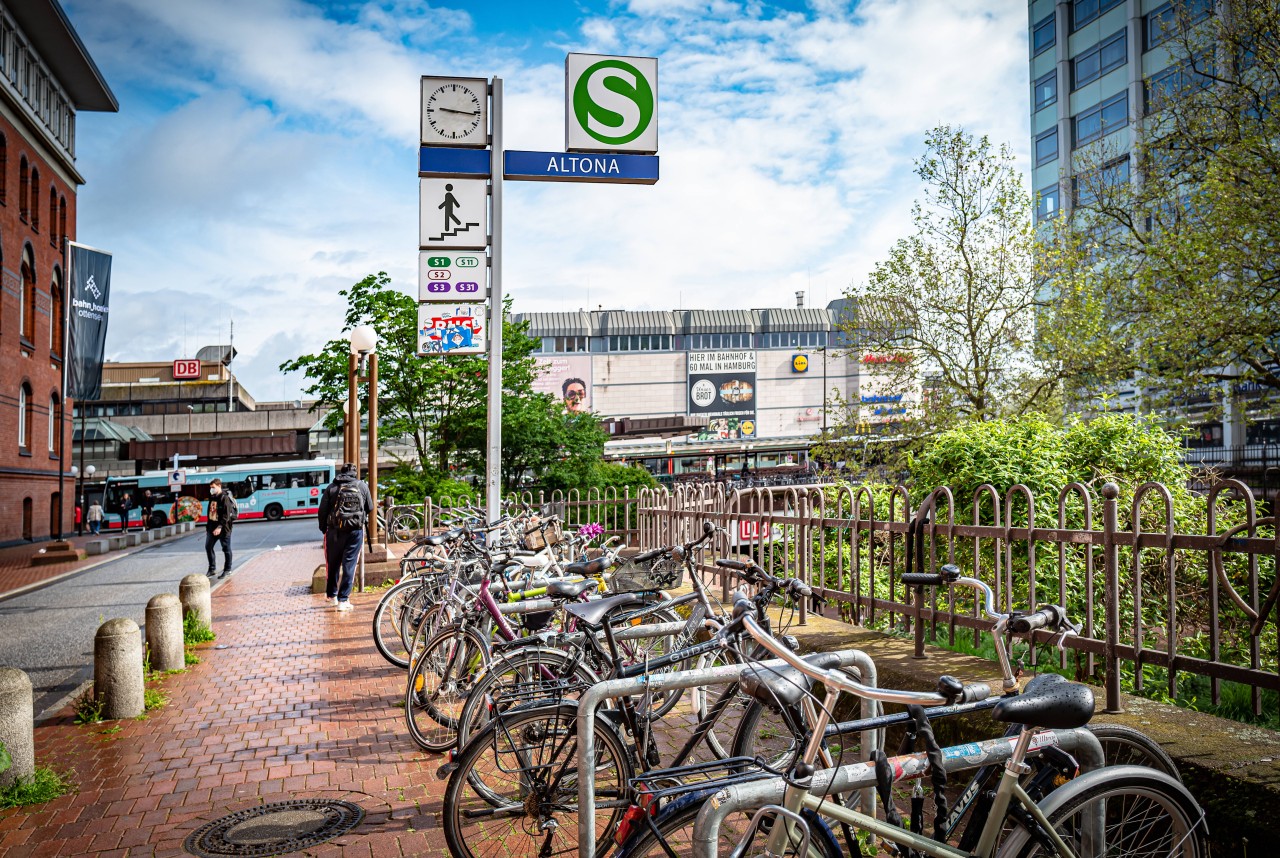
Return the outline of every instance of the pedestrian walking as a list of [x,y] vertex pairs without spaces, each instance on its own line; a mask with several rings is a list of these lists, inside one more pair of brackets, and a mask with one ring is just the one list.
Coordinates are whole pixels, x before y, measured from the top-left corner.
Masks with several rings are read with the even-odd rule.
[[100,533],[101,526],[104,518],[104,513],[103,506],[96,500],[91,503],[87,512],[87,519],[91,533],[96,535]]
[[216,543],[221,543],[224,560],[222,572],[216,577],[224,579],[231,570],[232,564],[231,531],[238,512],[234,499],[224,489],[220,478],[214,478],[209,485],[209,498],[206,522],[206,551],[208,563],[206,575],[212,578],[217,570],[214,549]]
[[140,502],[140,511],[141,525],[144,530],[150,529],[151,525],[151,518],[154,507],[154,499],[150,489],[146,489],[143,493]]
[[120,510],[122,532],[128,531],[129,527],[130,514],[134,504],[130,493],[125,493],[121,501]]
[[318,509],[319,528],[324,535],[327,577],[326,582],[326,599],[340,611],[350,610],[349,596],[353,586],[355,569],[362,547],[365,525],[374,508],[369,488],[358,476],[355,463],[344,463],[335,478],[323,492]]

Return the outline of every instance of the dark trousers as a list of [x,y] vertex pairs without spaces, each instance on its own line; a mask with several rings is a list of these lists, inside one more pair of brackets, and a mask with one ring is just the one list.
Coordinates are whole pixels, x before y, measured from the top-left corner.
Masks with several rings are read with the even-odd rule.
[[351,531],[340,531],[336,529],[329,529],[325,536],[326,565],[327,571],[326,596],[330,598],[336,596],[341,601],[346,601],[353,587],[355,571],[363,541],[363,529]]
[[223,552],[225,560],[223,571],[230,571],[232,564],[232,554],[229,528],[223,527],[218,535],[214,535],[213,529],[207,529],[205,546],[208,560],[208,571],[212,572],[216,570],[215,552],[214,547],[216,543],[221,542]]

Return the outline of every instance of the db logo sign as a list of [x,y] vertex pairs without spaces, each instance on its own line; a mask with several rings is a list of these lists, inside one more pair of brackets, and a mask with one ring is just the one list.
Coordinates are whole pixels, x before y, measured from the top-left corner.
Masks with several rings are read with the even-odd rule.
[[197,359],[180,359],[174,361],[172,367],[172,372],[174,380],[192,380],[199,379],[201,375],[201,362]]

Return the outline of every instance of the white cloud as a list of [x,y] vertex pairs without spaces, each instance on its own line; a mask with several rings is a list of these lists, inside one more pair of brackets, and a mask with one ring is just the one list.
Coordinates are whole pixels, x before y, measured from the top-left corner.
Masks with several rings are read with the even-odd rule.
[[507,183],[505,282],[519,309],[788,306],[796,289],[811,289],[811,302],[834,299],[907,231],[916,183],[909,170],[927,129],[945,121],[1011,143],[1024,160],[1027,147],[1025,10],[1018,5],[936,0],[872,0],[817,3],[805,13],[752,3],[651,0],[594,4],[577,17],[547,21],[548,37],[520,31],[488,37],[504,7],[383,0],[327,10],[300,0],[73,0],[69,15],[120,97],[121,115],[80,115],[80,167],[89,180],[79,200],[79,238],[115,251],[115,314],[108,350],[117,358],[169,358],[182,346],[173,328],[187,317],[189,351],[218,338],[222,316],[235,316],[241,375],[257,397],[294,396],[299,379],[281,382],[274,367],[291,352],[315,350],[342,327],[339,289],[383,269],[408,291],[416,291],[417,182],[413,174],[420,74],[501,75],[506,82],[506,147],[555,151],[563,147],[563,49],[659,56],[662,180],[654,187]]

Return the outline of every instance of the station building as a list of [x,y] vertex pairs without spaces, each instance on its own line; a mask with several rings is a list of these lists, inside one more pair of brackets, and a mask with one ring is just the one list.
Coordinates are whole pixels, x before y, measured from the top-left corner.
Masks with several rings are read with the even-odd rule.
[[64,472],[64,492],[69,500],[73,484],[69,475],[70,415],[61,396],[66,314],[64,283],[66,244],[76,237],[76,193],[85,180],[76,167],[76,115],[82,111],[118,111],[117,101],[57,0],[0,0],[0,355],[0,528],[0,545],[42,539],[71,530],[75,504],[61,500],[58,473]]
[[606,458],[642,463],[660,476],[764,471],[776,467],[804,467],[812,440],[847,417],[846,403],[857,404],[862,428],[892,422],[904,412],[912,395],[873,384],[879,356],[862,354],[841,327],[847,311],[842,300],[823,308],[804,307],[728,310],[629,311],[609,310],[515,314],[514,321],[529,323],[528,335],[538,340],[544,373],[536,388],[564,400],[566,409],[592,411],[602,416],[612,437],[606,447]]

